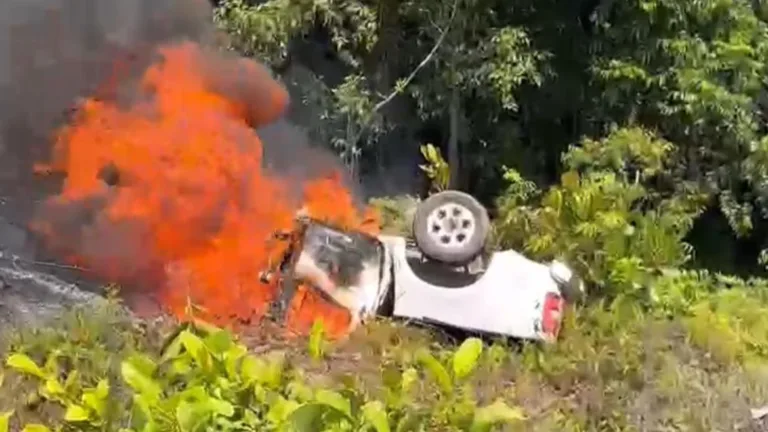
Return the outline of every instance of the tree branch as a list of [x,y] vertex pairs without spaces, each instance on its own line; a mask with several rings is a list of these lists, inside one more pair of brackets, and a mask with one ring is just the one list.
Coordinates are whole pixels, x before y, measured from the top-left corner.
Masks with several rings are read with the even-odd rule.
[[431,50],[425,57],[409,75],[404,81],[402,85],[396,88],[385,98],[373,107],[371,114],[374,114],[381,109],[400,93],[400,89],[408,86],[415,78],[418,73],[422,69],[432,60],[443,43],[452,26],[456,16],[460,0],[454,0],[451,15],[448,23],[445,29],[440,35],[440,36]]
[[355,137],[351,142],[353,145],[357,143],[364,132],[372,122],[374,115],[390,102],[400,93],[402,89],[406,87],[414,80],[416,76],[435,56],[437,52],[444,42],[454,23],[457,13],[459,4],[461,0],[454,0],[450,17],[444,31],[442,31],[438,39],[433,47],[430,51],[424,58],[405,79],[401,85],[396,85],[395,89],[373,107],[367,121],[361,125]]

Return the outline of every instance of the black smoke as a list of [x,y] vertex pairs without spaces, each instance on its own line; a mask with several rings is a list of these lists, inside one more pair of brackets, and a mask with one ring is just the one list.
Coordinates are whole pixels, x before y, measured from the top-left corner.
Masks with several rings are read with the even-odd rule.
[[186,39],[208,44],[215,35],[211,6],[202,0],[1,0],[0,5],[0,195],[13,204],[14,211],[26,214],[23,210],[52,190],[42,186],[32,170],[33,163],[48,160],[54,131],[68,120],[78,100],[95,94],[101,85],[120,68],[125,77],[144,68],[151,61],[155,47],[170,41]]
[[[157,49],[164,44],[180,41],[193,41],[216,51],[217,31],[213,22],[213,7],[207,0],[0,0],[0,197],[6,204],[0,207],[0,218],[22,225],[30,219],[39,202],[56,193],[61,179],[37,176],[32,169],[35,163],[49,161],[54,133],[70,120],[80,100],[91,97],[119,100],[130,104],[136,78],[156,59]],[[269,126],[262,132],[268,166],[300,181],[330,168],[341,168],[339,161],[330,153],[309,143],[305,135],[283,119]],[[220,65],[234,64],[212,62],[208,68],[212,84],[219,90],[258,107],[260,93],[259,80],[243,78],[241,71],[221,69]],[[111,173],[113,178],[119,178],[119,173]]]

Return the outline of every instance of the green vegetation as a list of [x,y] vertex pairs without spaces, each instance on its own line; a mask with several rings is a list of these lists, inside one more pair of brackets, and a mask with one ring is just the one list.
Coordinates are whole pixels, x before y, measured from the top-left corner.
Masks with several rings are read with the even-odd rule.
[[[26,417],[46,416],[61,421],[63,430],[184,431],[224,430],[229,431],[304,430],[373,431],[456,430],[489,431],[494,425],[518,423],[524,419],[522,412],[499,399],[480,406],[469,383],[483,356],[483,343],[478,339],[468,339],[454,351],[442,351],[436,356],[425,347],[410,351],[386,351],[378,380],[381,386],[372,394],[350,373],[333,388],[313,383],[304,370],[291,366],[286,351],[275,351],[259,356],[250,353],[247,346],[236,341],[230,332],[203,324],[184,324],[172,333],[176,335],[158,350],[141,351],[141,342],[125,338],[135,334],[129,330],[101,327],[108,313],[89,323],[77,314],[64,331],[46,330],[13,342],[5,364],[13,380],[3,392],[11,402],[23,391],[26,395],[14,409],[3,414],[0,429],[8,430],[10,417],[18,412],[26,431],[52,430]],[[310,361],[321,362],[323,358],[321,327],[316,326],[310,338],[308,353]],[[425,374],[430,382],[422,381]]]
[[[334,345],[323,341],[317,327],[306,344],[267,347],[209,326],[151,327],[143,329],[115,319],[115,305],[87,314],[75,311],[55,327],[19,333],[8,341],[0,401],[15,431],[44,424],[52,430],[330,430],[413,431],[436,430],[488,430],[492,422],[511,430],[732,430],[739,424],[748,425],[748,409],[768,398],[764,367],[768,350],[768,326],[762,318],[768,311],[763,300],[755,301],[755,293],[765,293],[765,285],[701,273],[667,273],[656,283],[659,306],[650,311],[627,299],[571,310],[561,343],[551,346],[508,346],[500,341],[484,346],[475,338],[456,344],[441,340],[440,335],[386,322],[373,323],[345,343]],[[176,334],[168,341],[159,335]]]
[[[749,409],[768,402],[768,283],[763,266],[768,263],[768,119],[765,77],[768,71],[768,3],[759,0],[643,1],[547,0],[485,0],[265,1],[256,6],[242,0],[223,0],[215,12],[218,25],[230,35],[229,48],[267,61],[285,81],[296,101],[314,115],[300,119],[315,141],[335,149],[352,173],[375,178],[401,154],[413,155],[414,171],[426,177],[434,190],[456,187],[481,197],[495,213],[492,247],[513,247],[536,259],[564,258],[589,282],[589,299],[568,310],[560,343],[549,347],[445,340],[440,333],[375,322],[342,344],[327,344],[318,328],[304,345],[254,343],[245,335],[187,325],[137,327],[117,319],[113,310],[77,312],[48,329],[5,332],[0,429],[117,431],[216,430],[449,431],[454,430],[629,431],[702,431],[751,430]],[[387,232],[407,232],[416,197],[375,198]],[[297,54],[307,39],[325,48],[339,77]]]

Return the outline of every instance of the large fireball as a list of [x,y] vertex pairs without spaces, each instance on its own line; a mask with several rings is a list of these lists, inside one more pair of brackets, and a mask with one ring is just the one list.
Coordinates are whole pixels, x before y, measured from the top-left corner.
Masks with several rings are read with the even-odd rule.
[[[363,229],[363,216],[359,213],[348,190],[334,172],[296,188],[294,184],[263,168],[263,146],[254,129],[281,117],[288,103],[288,93],[259,65],[246,59],[222,57],[189,43],[163,47],[157,62],[143,72],[138,85],[128,97],[84,100],[74,120],[57,134],[53,157],[45,170],[66,174],[60,193],[48,200],[32,226],[42,234],[50,247],[68,259],[92,268],[104,278],[135,287],[149,287],[167,310],[181,317],[194,305],[198,315],[221,324],[244,322],[263,315],[275,290],[258,282],[258,273],[281,253],[281,245],[267,241],[275,231],[290,228],[297,209],[304,206],[312,216],[353,228]],[[313,306],[303,315],[323,317],[317,302],[307,302]],[[307,325],[307,316],[298,320]]]

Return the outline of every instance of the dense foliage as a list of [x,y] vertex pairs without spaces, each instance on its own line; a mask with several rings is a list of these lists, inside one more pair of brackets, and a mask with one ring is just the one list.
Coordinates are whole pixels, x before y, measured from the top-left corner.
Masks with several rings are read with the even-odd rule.
[[[725,224],[732,229],[690,234],[691,244],[719,244],[717,249],[702,246],[693,260],[718,268],[757,271],[757,257],[764,241],[768,173],[765,78],[768,52],[768,13],[763,1],[719,0],[690,1],[654,0],[631,2],[582,0],[505,2],[470,0],[427,2],[418,0],[265,2],[254,7],[241,0],[226,0],[218,10],[217,20],[231,35],[231,48],[269,60],[290,86],[295,96],[315,114],[296,117],[319,141],[335,146],[353,171],[379,179],[374,173],[410,162],[416,175],[420,145],[430,142],[443,149],[451,169],[451,184],[485,198],[489,204],[504,191],[505,166],[515,169],[541,187],[549,187],[575,165],[586,166],[601,157],[601,167],[616,170],[622,153],[634,153],[650,164],[643,180],[644,193],[677,201],[699,195],[704,198],[702,224]],[[638,128],[667,144],[632,143]],[[327,51],[324,62],[304,55],[307,44]],[[602,148],[608,135],[627,142],[613,146],[610,154]],[[623,169],[633,172],[632,161],[626,160]],[[581,141],[584,150],[568,150]]]
[[[157,357],[134,351],[114,365],[109,361],[99,364],[95,355],[85,355],[72,344],[60,339],[46,348],[40,365],[26,353],[16,351],[7,357],[6,366],[12,371],[34,380],[33,394],[61,410],[64,423],[77,430],[170,431],[269,431],[298,430],[371,431],[382,432],[392,430],[411,431],[429,429],[487,431],[499,423],[513,423],[523,419],[523,413],[499,400],[480,407],[464,384],[477,366],[483,350],[482,341],[470,338],[446,358],[437,358],[425,348],[415,352],[413,358],[392,360],[382,372],[385,376],[386,390],[380,400],[368,395],[351,378],[338,390],[308,385],[300,370],[292,369],[287,362],[285,353],[275,351],[262,357],[250,354],[247,347],[233,340],[229,332],[208,326],[187,325],[179,329]],[[310,352],[316,360],[322,355],[319,330],[310,337]],[[429,403],[420,402],[418,392],[436,391]],[[422,373],[432,377],[435,385],[432,390],[419,380]],[[42,426],[27,423],[25,431],[49,430]],[[0,416],[5,423],[0,429],[7,431],[11,411]],[[90,372],[89,376],[82,376],[82,369]]]
[[119,316],[115,304],[78,310],[46,329],[20,331],[6,341],[0,397],[0,430],[51,431],[182,431],[231,430],[359,431],[502,430],[733,430],[740,426],[749,427],[749,408],[765,401],[768,391],[763,368],[768,359],[767,284],[698,272],[667,272],[656,282],[656,304],[652,312],[627,299],[610,301],[603,307],[576,308],[567,315],[565,334],[558,345],[513,347],[499,341],[486,346],[472,338],[459,343],[441,340],[437,334],[384,322],[371,324],[346,343],[336,346],[322,339],[322,328],[317,326],[304,344],[258,344],[200,322],[161,330],[157,327],[141,328]]

